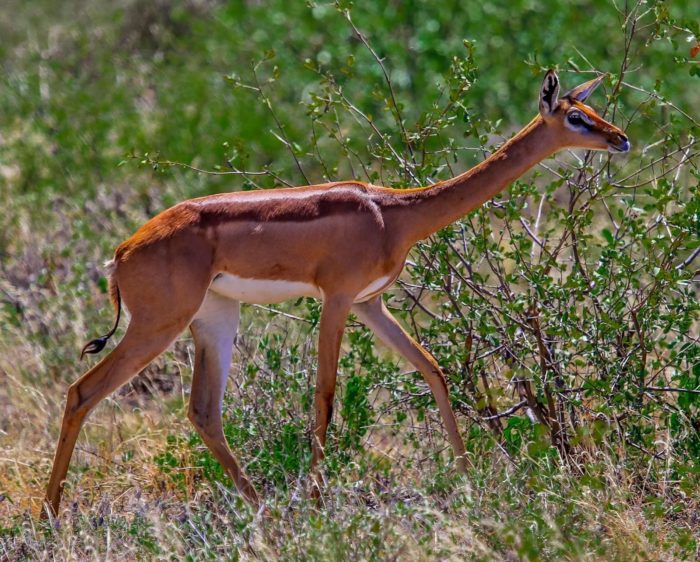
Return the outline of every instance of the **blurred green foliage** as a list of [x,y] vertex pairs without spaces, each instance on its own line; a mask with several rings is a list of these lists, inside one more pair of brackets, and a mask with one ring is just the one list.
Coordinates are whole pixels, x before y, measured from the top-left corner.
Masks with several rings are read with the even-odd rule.
[[[699,59],[690,53],[700,38],[697,9],[691,1],[618,3],[601,0],[485,2],[316,2],[180,0],[24,2],[9,0],[0,15],[0,204],[0,338],[24,337],[40,349],[45,372],[26,374],[30,382],[73,380],[75,351],[97,323],[109,322],[101,263],[118,243],[147,218],[183,198],[224,191],[352,178],[398,187],[439,181],[472,166],[534,115],[543,70],[556,67],[566,88],[602,72],[611,73],[590,103],[628,132],[634,152],[621,156],[563,153],[522,179],[492,203],[418,246],[388,303],[409,330],[433,352],[448,375],[454,404],[478,472],[501,454],[516,466],[514,480],[544,487],[556,465],[580,471],[581,486],[600,487],[596,454],[603,452],[630,472],[645,472],[649,488],[675,483],[664,501],[675,502],[700,482],[700,372],[697,279],[700,215],[698,153]],[[269,491],[290,488],[307,468],[317,303],[306,301],[283,307],[303,322],[247,306],[239,345],[236,393],[226,402],[227,437],[235,449],[246,453],[250,473]],[[423,382],[376,346],[368,332],[352,323],[347,337],[328,468],[332,474],[355,462],[358,476],[383,472],[388,461],[365,444],[392,438],[397,462],[438,472],[431,485],[441,490],[448,463],[431,396]],[[541,506],[521,510],[533,525],[488,538],[496,548],[515,548],[522,558],[535,560],[564,554]],[[171,437],[157,464],[181,489],[187,480],[178,469],[185,455],[207,480],[223,480],[223,473],[197,438]],[[574,517],[563,504],[554,518],[564,526]],[[603,548],[593,532],[580,528],[580,539]],[[695,541],[679,535],[678,547],[694,553]],[[221,173],[200,175],[172,161]],[[150,537],[146,523],[128,532]]]

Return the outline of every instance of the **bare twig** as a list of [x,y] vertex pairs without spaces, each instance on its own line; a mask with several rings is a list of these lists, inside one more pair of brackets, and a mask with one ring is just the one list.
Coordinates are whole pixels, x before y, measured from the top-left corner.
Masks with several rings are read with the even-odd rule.
[[349,10],[344,10],[343,14],[355,33],[374,58],[382,72],[390,94],[392,108],[395,113],[397,122],[401,131],[404,143],[411,157],[414,169],[416,164],[414,150],[407,133],[401,113],[400,108],[395,95],[393,84],[388,73],[383,60],[377,53],[371,45],[363,33],[358,29],[353,21]]
[[490,416],[480,418],[481,420],[486,421],[494,420],[509,417],[522,408],[527,405],[527,400],[521,400],[519,403],[504,411],[500,413]]
[[700,395],[700,389],[692,389],[673,387],[665,387],[648,386],[644,387],[645,392],[646,391],[662,392],[685,393],[696,394]]

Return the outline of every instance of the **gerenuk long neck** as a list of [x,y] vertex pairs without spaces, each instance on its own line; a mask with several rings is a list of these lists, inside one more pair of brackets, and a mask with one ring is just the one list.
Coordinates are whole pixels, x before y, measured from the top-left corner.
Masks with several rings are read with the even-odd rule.
[[459,176],[432,186],[405,191],[405,196],[411,199],[412,203],[397,209],[403,235],[412,243],[422,239],[452,223],[483,204],[505,188],[513,181],[539,162],[548,157],[560,147],[543,118],[539,115],[523,129],[505,143],[487,159]]

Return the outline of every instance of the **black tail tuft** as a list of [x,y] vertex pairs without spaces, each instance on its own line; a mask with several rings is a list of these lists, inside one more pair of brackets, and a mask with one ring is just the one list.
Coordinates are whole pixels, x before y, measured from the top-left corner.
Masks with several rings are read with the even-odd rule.
[[114,288],[114,296],[115,300],[114,304],[117,311],[117,316],[113,328],[105,335],[90,341],[82,348],[80,358],[82,360],[86,354],[96,354],[103,350],[109,338],[113,336],[117,329],[120,320],[121,312],[121,298],[119,290],[115,283]]
[[94,354],[98,353],[103,350],[110,336],[106,335],[101,337],[94,339],[89,342],[83,347],[81,352],[80,359],[82,360],[85,354]]

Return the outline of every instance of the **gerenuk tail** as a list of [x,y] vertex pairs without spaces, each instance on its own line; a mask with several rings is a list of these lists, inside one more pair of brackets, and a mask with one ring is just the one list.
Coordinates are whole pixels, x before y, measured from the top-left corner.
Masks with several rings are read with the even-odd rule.
[[119,289],[115,277],[115,263],[112,259],[107,265],[109,272],[109,293],[110,299],[117,312],[116,320],[111,330],[106,334],[90,341],[82,348],[80,358],[82,360],[85,354],[96,354],[103,350],[109,338],[113,336],[117,329],[121,315],[121,298]]

